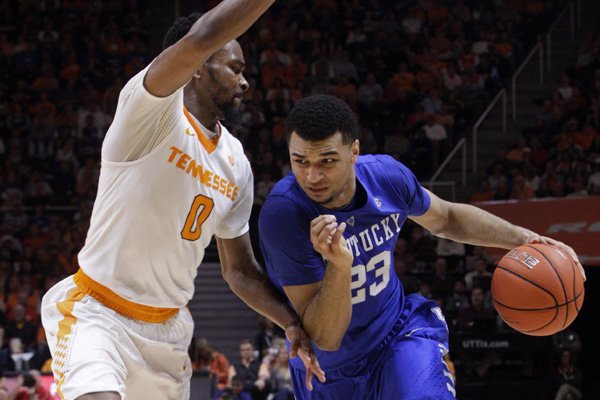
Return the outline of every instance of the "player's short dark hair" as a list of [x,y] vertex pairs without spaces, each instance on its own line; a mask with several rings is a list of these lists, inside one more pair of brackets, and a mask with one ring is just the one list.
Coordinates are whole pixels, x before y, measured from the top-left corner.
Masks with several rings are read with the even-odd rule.
[[333,135],[338,132],[342,132],[343,143],[347,144],[351,143],[358,138],[358,123],[355,114],[345,102],[337,97],[326,95],[312,95],[299,100],[294,106],[287,117],[285,123],[285,130],[286,138],[289,144],[291,135],[294,131],[301,139],[309,141],[318,141],[323,140]]
[[186,35],[189,31],[192,26],[202,15],[202,13],[195,12],[190,15],[178,18],[169,29],[165,35],[163,39],[163,50],[169,47],[178,41]]

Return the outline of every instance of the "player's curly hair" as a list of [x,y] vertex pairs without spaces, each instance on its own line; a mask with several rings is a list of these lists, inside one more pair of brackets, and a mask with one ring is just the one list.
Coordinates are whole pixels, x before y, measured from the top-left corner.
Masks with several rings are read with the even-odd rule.
[[336,97],[328,95],[312,95],[299,100],[294,106],[287,117],[285,123],[285,132],[288,145],[292,133],[295,132],[302,140],[315,141],[323,140],[333,135],[339,131],[342,135],[343,143],[348,145],[358,138],[358,123],[355,114],[344,101]]
[[165,35],[163,39],[163,49],[165,49],[172,45],[178,41],[187,34],[192,26],[202,15],[203,13],[195,12],[190,15],[178,18],[169,29]]

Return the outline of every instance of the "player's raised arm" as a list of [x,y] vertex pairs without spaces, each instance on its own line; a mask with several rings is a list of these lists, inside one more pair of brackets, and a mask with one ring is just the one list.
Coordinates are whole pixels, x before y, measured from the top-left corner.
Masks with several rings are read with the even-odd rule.
[[147,90],[152,94],[159,97],[164,97],[170,95],[189,81],[203,63],[207,61],[213,53],[242,34],[267,10],[274,0],[224,0],[217,6],[200,17],[185,36],[177,42],[163,51],[154,61],[147,72],[144,83]]

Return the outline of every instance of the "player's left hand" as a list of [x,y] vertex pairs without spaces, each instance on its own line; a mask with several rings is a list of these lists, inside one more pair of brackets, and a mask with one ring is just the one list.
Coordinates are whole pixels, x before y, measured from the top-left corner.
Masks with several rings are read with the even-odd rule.
[[300,357],[304,365],[306,372],[306,386],[309,391],[313,391],[312,378],[314,374],[320,382],[324,383],[326,379],[324,371],[321,368],[317,359],[310,339],[306,333],[299,324],[294,324],[289,326],[285,330],[286,336],[290,343],[289,353],[291,358]]
[[527,243],[539,243],[546,244],[558,247],[570,256],[578,267],[579,268],[585,282],[586,278],[585,271],[579,260],[578,256],[572,248],[564,243],[551,238],[534,234],[528,239]]

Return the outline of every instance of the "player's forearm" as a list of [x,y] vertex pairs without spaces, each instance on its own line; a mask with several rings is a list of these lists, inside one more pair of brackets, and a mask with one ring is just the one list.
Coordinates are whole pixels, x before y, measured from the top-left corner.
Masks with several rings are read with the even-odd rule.
[[301,317],[304,329],[319,348],[326,351],[334,351],[338,349],[349,325],[352,315],[351,292],[351,266],[342,268],[329,264],[327,268],[319,291],[309,304]]
[[496,247],[506,249],[511,249],[526,242],[529,237],[535,234],[531,231],[513,224],[481,209],[470,205],[454,203],[449,209],[447,222],[440,232],[433,232],[436,234],[452,240],[479,246]]
[[219,49],[230,41],[235,39],[244,33],[274,2],[274,0],[224,0],[217,6],[203,15],[199,21],[191,28],[189,34],[199,39],[198,44],[204,48],[209,48],[213,52]]
[[[252,268],[244,268],[245,274],[241,271],[234,271],[224,276],[233,292],[245,302],[250,307],[257,312],[271,320],[283,329],[285,329],[289,326],[300,322],[300,319],[294,311],[290,308],[281,295],[274,287],[263,273],[259,270],[260,266],[256,265]],[[249,269],[254,272],[248,273]]]

